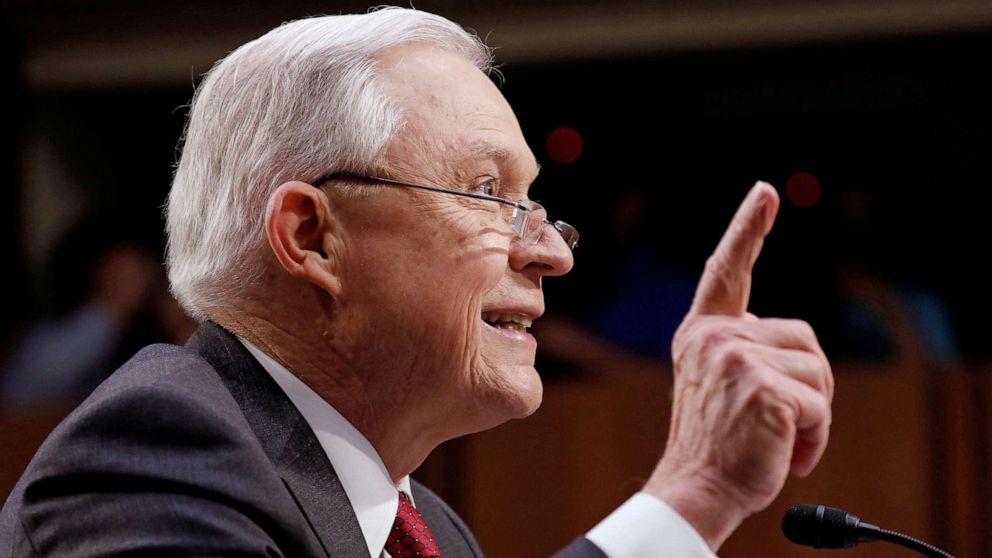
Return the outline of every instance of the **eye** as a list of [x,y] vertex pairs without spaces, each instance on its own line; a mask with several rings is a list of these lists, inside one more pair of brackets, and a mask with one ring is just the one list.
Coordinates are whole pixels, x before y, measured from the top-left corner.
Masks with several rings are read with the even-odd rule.
[[491,196],[495,196],[498,190],[498,180],[493,177],[485,176],[487,177],[481,177],[477,179],[477,183],[474,190],[478,193]]

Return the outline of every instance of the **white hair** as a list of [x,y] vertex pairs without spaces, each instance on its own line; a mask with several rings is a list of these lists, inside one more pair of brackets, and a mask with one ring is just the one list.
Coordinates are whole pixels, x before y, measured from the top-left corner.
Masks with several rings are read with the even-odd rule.
[[167,202],[167,265],[172,292],[191,316],[203,321],[261,279],[260,254],[265,245],[264,214],[270,195],[278,185],[293,179],[311,181],[333,172],[368,173],[402,122],[403,115],[376,81],[376,55],[386,49],[408,43],[429,44],[462,55],[487,74],[493,70],[491,51],[479,38],[440,16],[404,8],[382,8],[363,15],[324,16],[289,22],[244,45],[213,66],[194,95],[187,121],[182,153]]

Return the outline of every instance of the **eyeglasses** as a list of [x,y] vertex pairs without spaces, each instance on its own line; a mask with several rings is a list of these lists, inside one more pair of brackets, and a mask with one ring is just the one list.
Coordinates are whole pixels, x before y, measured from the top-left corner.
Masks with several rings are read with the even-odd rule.
[[528,245],[534,245],[542,239],[546,224],[550,225],[559,233],[570,250],[574,250],[578,245],[579,234],[576,228],[562,221],[549,222],[546,218],[546,209],[538,203],[528,200],[516,201],[484,194],[458,191],[439,187],[377,177],[356,176],[344,173],[335,173],[318,178],[313,184],[318,187],[329,181],[338,180],[350,180],[376,182],[387,186],[406,187],[495,202],[499,204],[501,217],[512,229],[520,240]]

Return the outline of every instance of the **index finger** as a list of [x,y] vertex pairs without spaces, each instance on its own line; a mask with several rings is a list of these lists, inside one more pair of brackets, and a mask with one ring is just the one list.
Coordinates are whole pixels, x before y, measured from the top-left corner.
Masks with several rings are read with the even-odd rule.
[[737,211],[717,247],[708,260],[703,274],[697,287],[690,314],[715,314],[733,316],[743,316],[747,311],[753,266],[760,252],[764,239],[772,227],[779,205],[779,197],[774,188],[767,183],[759,181],[753,186]]

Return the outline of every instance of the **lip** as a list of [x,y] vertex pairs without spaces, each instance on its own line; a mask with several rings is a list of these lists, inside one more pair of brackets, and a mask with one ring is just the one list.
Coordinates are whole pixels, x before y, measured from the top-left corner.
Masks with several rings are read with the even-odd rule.
[[511,329],[507,329],[497,328],[491,325],[480,318],[485,331],[515,343],[531,346],[536,348],[537,342],[535,337],[527,331],[522,331]]
[[[482,312],[492,312],[506,314],[516,314],[524,316],[534,321],[541,317],[544,312],[543,305],[503,305],[494,304],[483,309]],[[483,323],[485,330],[491,333],[509,341],[526,345],[536,348],[537,342],[535,337],[527,331],[521,331],[510,329],[505,329],[494,327],[482,319],[480,314],[479,320]]]
[[525,316],[533,321],[538,319],[543,315],[544,311],[543,307],[539,305],[531,306],[502,306],[495,305],[491,306],[488,306],[482,309],[482,313],[490,312],[506,314],[517,314]]

